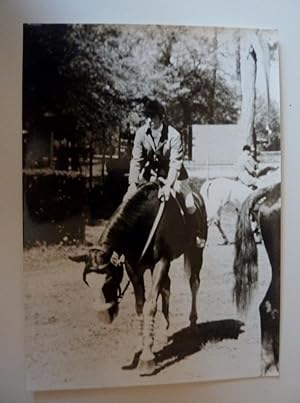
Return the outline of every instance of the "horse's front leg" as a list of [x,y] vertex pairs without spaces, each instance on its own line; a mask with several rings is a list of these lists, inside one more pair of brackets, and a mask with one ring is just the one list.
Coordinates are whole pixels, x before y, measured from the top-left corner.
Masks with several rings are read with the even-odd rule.
[[131,266],[127,265],[127,272],[131,282],[133,286],[135,299],[135,307],[137,315],[138,323],[138,340],[135,351],[137,353],[142,351],[143,324],[143,309],[145,301],[145,286],[144,279],[142,271],[138,274],[133,270]]
[[135,306],[137,315],[138,323],[138,340],[135,351],[137,353],[142,351],[143,343],[142,344],[143,332],[143,322],[144,324],[143,315],[143,309],[145,301],[145,295],[144,282],[142,278],[139,283],[135,285],[134,284],[135,302]]
[[154,330],[155,316],[157,309],[157,300],[160,293],[161,292],[162,282],[168,271],[170,263],[167,259],[160,259],[158,263],[155,265],[152,278],[152,283],[148,298],[144,304],[143,313],[144,320],[143,337],[143,346],[142,353],[140,357],[140,370],[141,374],[148,374],[152,372],[154,367],[154,355],[152,351],[153,346],[154,342]]
[[137,340],[135,344],[134,356],[130,358],[130,362],[126,363],[123,367],[123,369],[135,369],[139,362],[139,358],[141,354],[143,346],[142,340],[143,336],[143,309],[145,301],[145,288],[143,275],[142,271],[138,276],[132,269],[131,266],[127,265],[127,272],[131,282],[133,286],[135,299],[135,307],[137,315],[138,335]]

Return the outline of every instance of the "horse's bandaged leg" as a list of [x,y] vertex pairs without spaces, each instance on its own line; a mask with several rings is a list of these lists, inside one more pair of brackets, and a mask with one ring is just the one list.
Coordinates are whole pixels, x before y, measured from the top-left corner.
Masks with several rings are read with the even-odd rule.
[[143,350],[140,359],[142,361],[150,363],[150,362],[154,362],[154,355],[152,349],[154,342],[154,331],[155,317],[157,310],[157,300],[162,288],[165,277],[167,275],[170,264],[168,260],[162,258],[155,266],[153,272],[151,289],[148,298],[145,303],[143,309],[144,322],[143,335]]
[[138,340],[135,351],[137,352],[141,352],[143,347],[143,341],[142,343],[143,334],[143,330],[144,324],[143,315],[141,314],[142,315],[138,315]]
[[154,342],[154,327],[155,323],[156,305],[156,303],[154,308],[152,302],[146,302],[144,306],[143,314],[144,316],[143,331],[143,335],[142,339],[143,349],[142,354],[140,358],[144,361],[149,361],[154,359],[154,354],[152,353],[152,349]]

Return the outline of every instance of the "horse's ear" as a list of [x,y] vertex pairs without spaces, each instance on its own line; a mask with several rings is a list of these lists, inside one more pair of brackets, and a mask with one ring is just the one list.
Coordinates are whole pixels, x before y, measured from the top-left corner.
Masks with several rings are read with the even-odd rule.
[[88,256],[87,254],[81,254],[83,255],[72,256],[68,256],[70,260],[74,261],[75,262],[85,262],[86,264]]

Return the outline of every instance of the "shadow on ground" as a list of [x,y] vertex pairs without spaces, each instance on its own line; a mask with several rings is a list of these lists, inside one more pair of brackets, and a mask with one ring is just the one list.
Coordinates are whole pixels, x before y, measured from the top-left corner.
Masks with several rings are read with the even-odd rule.
[[[169,342],[163,349],[155,353],[155,370],[150,375],[155,375],[157,374],[166,368],[182,360],[186,357],[199,352],[208,342],[212,343],[216,343],[226,339],[238,339],[239,335],[245,331],[242,328],[244,324],[243,322],[231,319],[223,320],[198,324],[195,328],[187,327],[175,333],[170,337]],[[131,363],[123,368],[128,370],[137,368],[139,362],[140,352],[135,354]]]

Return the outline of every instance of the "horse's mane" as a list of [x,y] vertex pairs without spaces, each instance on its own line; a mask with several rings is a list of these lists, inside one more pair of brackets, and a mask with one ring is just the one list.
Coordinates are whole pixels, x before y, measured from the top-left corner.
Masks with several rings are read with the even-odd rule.
[[153,196],[157,194],[158,184],[154,182],[150,182],[143,185],[128,199],[122,202],[109,221],[98,242],[101,245],[106,244],[108,248],[113,244],[115,245],[120,237],[124,238],[134,230],[137,222],[145,212],[145,205],[147,201],[152,200]]

